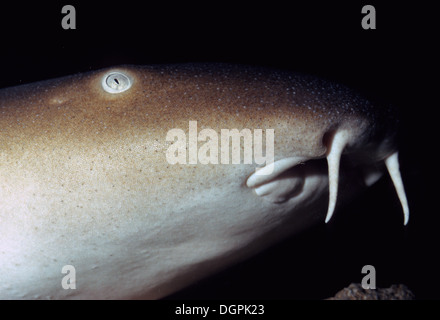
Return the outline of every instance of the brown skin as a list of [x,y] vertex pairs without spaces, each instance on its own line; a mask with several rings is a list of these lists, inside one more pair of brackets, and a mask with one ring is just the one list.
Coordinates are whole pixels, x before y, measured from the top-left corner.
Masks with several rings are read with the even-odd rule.
[[[221,128],[254,129],[276,128],[276,142],[275,156],[279,158],[294,154],[310,157],[320,157],[325,153],[324,136],[328,132],[348,123],[360,133],[365,134],[364,129],[369,120],[366,115],[371,112],[371,107],[352,92],[344,87],[311,78],[297,76],[282,72],[225,65],[180,65],[160,67],[122,67],[114,69],[127,72],[134,79],[132,88],[120,94],[109,94],[101,88],[101,79],[106,70],[77,75],[4,90],[0,91],[1,129],[0,143],[6,162],[30,161],[34,158],[49,157],[48,152],[55,152],[57,157],[50,157],[51,162],[69,163],[69,155],[84,153],[89,157],[93,151],[108,154],[108,161],[112,164],[120,163],[121,156],[130,167],[141,158],[148,166],[157,165],[157,170],[163,170],[165,151],[171,143],[165,141],[166,133],[173,128],[181,128],[187,132],[189,120],[198,121],[198,129],[211,128],[220,133]],[[163,176],[173,175],[175,171],[180,178],[182,174],[180,168],[164,166]],[[134,143],[137,150],[129,148]]]
[[[333,132],[342,128],[350,131],[352,138],[349,144],[354,151],[375,136],[378,113],[370,104],[345,87],[314,78],[277,71],[239,66],[193,64],[144,67],[124,66],[110,69],[125,72],[134,82],[130,89],[116,95],[102,90],[101,79],[110,70],[103,70],[0,90],[0,194],[0,232],[5,247],[0,248],[0,262],[9,261],[6,266],[11,274],[21,270],[11,264],[23,265],[37,250],[41,259],[39,269],[48,267],[47,277],[59,277],[58,264],[101,265],[107,260],[101,255],[108,254],[113,269],[107,272],[110,279],[120,272],[132,275],[133,283],[127,282],[125,291],[114,293],[101,286],[95,276],[90,277],[88,291],[83,297],[131,297],[139,295],[149,298],[157,298],[172,292],[189,282],[188,274],[196,279],[240,258],[250,255],[292,231],[292,227],[281,226],[284,217],[293,207],[263,203],[246,185],[246,180],[255,170],[256,165],[169,165],[164,154],[171,143],[164,140],[169,129],[179,128],[187,132],[189,121],[198,121],[198,129],[211,128],[219,134],[221,129],[275,129],[275,160],[297,156],[313,159],[324,158]],[[151,256],[153,264],[168,249],[170,257],[187,257],[183,269],[173,270],[174,260],[164,265],[152,277],[137,273]],[[319,219],[312,215],[302,218],[304,212],[300,210],[294,216],[298,230]],[[215,214],[221,209],[215,199],[224,204],[236,194],[238,198],[236,206],[231,199],[224,215]],[[322,197],[315,200],[326,202],[326,186],[324,182],[319,188]],[[142,252],[134,257],[116,245]],[[173,287],[162,287],[168,278],[174,281]],[[50,288],[48,295],[58,296],[59,290]],[[210,250],[218,243],[223,243],[210,257]],[[305,172],[323,171],[306,167]],[[271,237],[260,237],[258,230]],[[190,212],[186,208],[195,203]],[[150,283],[142,286],[142,279]],[[50,263],[41,257],[49,257]]]

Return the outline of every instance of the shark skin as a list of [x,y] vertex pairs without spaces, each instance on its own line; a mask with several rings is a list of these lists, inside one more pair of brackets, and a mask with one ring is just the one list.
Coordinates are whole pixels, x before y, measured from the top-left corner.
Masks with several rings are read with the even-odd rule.
[[[396,142],[397,121],[392,107],[376,105],[345,86],[315,77],[285,71],[239,65],[194,63],[190,64],[115,67],[0,90],[0,299],[159,299],[259,252],[290,235],[304,231],[310,226],[329,221],[337,207],[375,182],[388,170],[404,211],[404,224],[408,223],[409,210],[399,169]],[[273,129],[273,158],[263,163],[232,163],[233,144],[229,163],[221,162],[225,149],[221,149],[215,162],[215,152],[225,129],[248,130],[255,135],[251,147],[255,147],[257,130],[262,130],[263,138]],[[62,268],[67,265],[75,267],[74,288],[64,289]],[[186,152],[181,162],[171,163],[168,156],[181,152]],[[171,129],[179,129],[183,140],[166,138]],[[271,145],[269,140],[262,139],[263,154]],[[196,136],[191,132],[190,121],[197,122]],[[236,146],[240,155],[245,153],[243,145]],[[338,185],[351,186],[338,192]]]

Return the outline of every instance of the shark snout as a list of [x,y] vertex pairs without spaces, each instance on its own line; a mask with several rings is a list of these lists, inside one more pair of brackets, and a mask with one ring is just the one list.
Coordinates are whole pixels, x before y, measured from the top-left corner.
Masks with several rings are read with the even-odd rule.
[[[247,179],[247,186],[255,189],[256,194],[273,203],[283,203],[298,195],[302,191],[307,175],[303,169],[302,171],[302,166],[312,160],[315,160],[302,156],[294,156],[276,161],[258,170]],[[377,181],[387,172],[389,173],[402,207],[404,218],[404,225],[407,225],[409,218],[409,207],[399,167],[398,155],[398,151],[389,151],[387,155],[383,157],[383,150],[379,150],[374,154],[382,156],[367,156],[361,145],[359,154],[366,156],[356,168],[361,171],[361,175],[365,186],[369,187]],[[334,213],[338,199],[338,192],[340,180],[341,159],[353,140],[353,134],[350,130],[343,129],[332,132],[325,140],[327,150],[324,156],[327,163],[328,197],[328,204],[325,222],[328,223],[331,219]],[[358,160],[360,156],[356,155],[356,151],[350,150],[348,157],[353,157]]]

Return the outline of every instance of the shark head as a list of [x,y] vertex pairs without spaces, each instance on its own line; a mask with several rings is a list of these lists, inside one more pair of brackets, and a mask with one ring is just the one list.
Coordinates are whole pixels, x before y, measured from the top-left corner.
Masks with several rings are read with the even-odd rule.
[[[393,110],[373,103],[343,85],[309,76],[283,71],[254,67],[218,64],[185,64],[179,65],[123,66],[0,90],[0,133],[0,298],[161,298],[202,278],[260,251],[283,238],[322,221],[329,221],[341,200],[373,184],[386,170],[390,174],[403,208],[405,225],[410,215],[399,169],[395,139],[397,122]],[[79,283],[73,291],[61,287],[64,265],[75,267]]]

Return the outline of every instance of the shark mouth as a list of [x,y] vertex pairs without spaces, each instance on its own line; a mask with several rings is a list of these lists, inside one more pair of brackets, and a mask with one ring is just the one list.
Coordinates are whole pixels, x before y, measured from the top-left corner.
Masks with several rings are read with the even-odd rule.
[[[288,201],[303,184],[305,179],[301,175],[293,176],[286,176],[286,172],[293,167],[311,160],[306,157],[291,157],[278,160],[261,168],[257,168],[256,172],[249,177],[246,183],[249,188],[254,188],[256,194],[273,203],[282,203]],[[331,220],[337,204],[341,157],[345,148],[353,138],[348,130],[338,130],[334,134],[329,142],[328,151],[326,158],[328,166],[329,196],[328,208],[325,220],[326,224]],[[402,207],[404,216],[404,225],[407,225],[409,218],[409,208],[399,167],[398,154],[397,151],[385,158],[384,163],[393,183]],[[369,172],[364,178],[365,185],[370,186],[382,176],[382,171]]]

